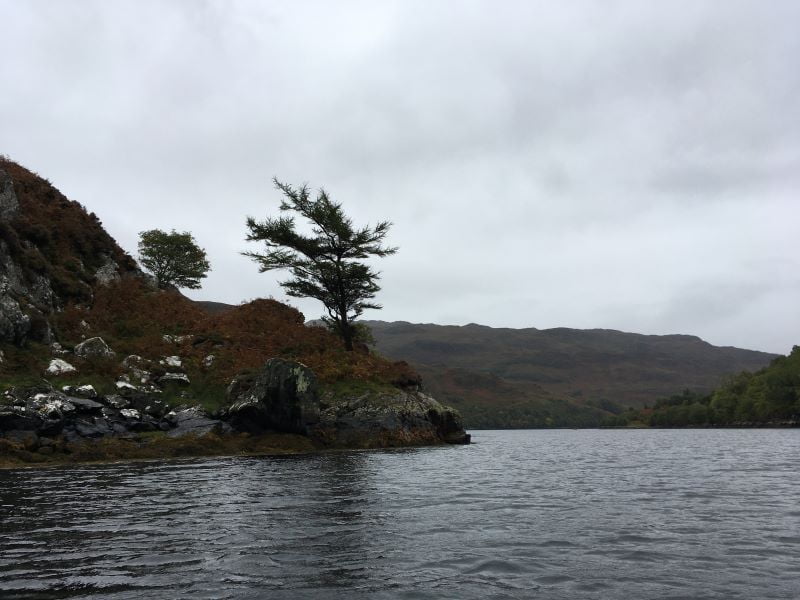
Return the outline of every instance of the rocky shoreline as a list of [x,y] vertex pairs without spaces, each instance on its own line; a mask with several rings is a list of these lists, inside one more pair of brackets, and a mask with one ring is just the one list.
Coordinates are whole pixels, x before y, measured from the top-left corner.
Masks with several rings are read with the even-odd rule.
[[[211,413],[196,405],[169,406],[162,400],[160,387],[186,376],[179,372],[154,377],[144,369],[150,361],[131,355],[121,362],[129,374],[116,381],[116,393],[102,395],[91,385],[64,385],[59,389],[47,380],[38,385],[13,387],[4,392],[0,406],[0,458],[9,464],[72,461],[85,455],[90,459],[141,457],[158,458],[159,447],[165,456],[284,452],[334,448],[372,448],[470,442],[458,412],[444,406],[415,387],[403,389],[386,386],[353,394],[340,394],[321,388],[314,373],[302,364],[277,358],[269,360],[260,371],[235,378],[227,389],[224,408]],[[93,348],[95,354],[104,352],[105,342],[97,338],[75,352]],[[180,368],[180,359],[170,356],[172,369]]]

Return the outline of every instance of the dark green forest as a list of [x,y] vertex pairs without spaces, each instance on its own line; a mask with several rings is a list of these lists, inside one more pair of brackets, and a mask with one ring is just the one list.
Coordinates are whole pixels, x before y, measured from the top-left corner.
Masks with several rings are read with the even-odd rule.
[[704,395],[686,390],[681,394],[658,400],[653,407],[636,410],[632,409],[616,416],[607,418],[603,424],[610,426],[646,425],[658,427],[785,425],[800,423],[800,346],[795,346],[789,356],[775,358],[770,365],[754,373],[744,371],[731,377],[713,393]]

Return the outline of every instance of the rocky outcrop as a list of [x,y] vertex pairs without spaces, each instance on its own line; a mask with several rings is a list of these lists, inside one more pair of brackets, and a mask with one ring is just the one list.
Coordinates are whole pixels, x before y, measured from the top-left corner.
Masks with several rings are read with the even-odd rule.
[[74,373],[78,370],[65,360],[56,358],[51,360],[45,372],[45,375],[53,376],[57,376]]
[[47,181],[0,155],[0,341],[22,346],[29,340],[50,344],[53,340],[52,315],[72,302],[85,303],[91,302],[96,287],[109,284],[125,276],[141,277],[142,273],[135,264],[106,232],[95,215],[88,213],[81,205],[66,198]]
[[31,318],[22,311],[18,301],[8,294],[8,287],[6,283],[0,279],[0,340],[8,341],[17,344],[21,344],[26,338],[31,328]]
[[173,426],[172,430],[168,432],[168,437],[179,437],[187,435],[192,435],[201,436],[210,433],[223,434],[230,433],[232,429],[229,424],[209,417],[203,410],[197,407],[188,407],[177,411],[173,411],[166,415],[165,419]]
[[95,271],[95,280],[100,285],[109,285],[112,283],[121,279],[119,272],[119,265],[110,256],[106,256],[106,261]]
[[471,438],[464,430],[462,419],[458,412],[442,405],[431,397],[417,390],[405,390],[393,388],[371,390],[352,396],[338,397],[329,393],[324,400],[320,423],[316,433],[321,438],[343,446],[368,447],[381,447],[403,445],[432,444],[444,442],[456,444],[468,444]]
[[275,358],[268,361],[263,369],[255,374],[240,375],[232,382],[227,391],[229,407],[223,415],[236,430],[250,432],[276,431],[306,434],[318,424],[320,407],[318,385],[314,373],[304,365]]
[[[11,388],[0,400],[0,437],[14,440],[25,439],[27,445],[52,444],[56,438],[71,443],[107,437],[127,438],[142,432],[165,431],[170,437],[201,436],[210,433],[224,434],[232,431],[228,424],[210,417],[199,407],[184,407],[170,411],[156,394],[146,394],[136,391],[125,397],[116,394],[107,396],[97,395],[92,386],[65,386],[67,393],[58,391],[44,384],[28,388]],[[76,392],[81,395],[69,395]]]
[[0,219],[8,220],[15,216],[19,209],[19,205],[14,188],[13,182],[10,176],[4,169],[0,168]]
[[75,346],[74,351],[75,355],[80,358],[85,359],[99,358],[106,359],[113,359],[115,354],[101,337],[94,337],[86,340]]
[[405,390],[388,386],[368,390],[362,393],[337,395],[330,392],[320,394],[320,388],[312,371],[303,365],[280,359],[271,359],[259,373],[241,376],[234,380],[228,390],[230,406],[223,416],[235,430],[257,432],[272,430],[306,434],[326,444],[361,447],[380,447],[402,445],[449,443],[469,443],[469,436],[464,430],[460,415],[453,409],[443,406],[431,397],[415,389]]

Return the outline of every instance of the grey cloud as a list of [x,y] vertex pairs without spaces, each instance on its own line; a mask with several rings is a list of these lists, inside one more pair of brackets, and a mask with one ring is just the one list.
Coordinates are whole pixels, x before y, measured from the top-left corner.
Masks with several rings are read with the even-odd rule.
[[[791,1],[669,2],[395,2],[114,2],[79,0],[67,3],[0,1],[0,20],[9,24],[0,43],[0,82],[0,150],[53,180],[66,194],[93,209],[125,247],[135,251],[137,232],[152,227],[190,229],[209,252],[214,270],[197,297],[235,302],[263,295],[283,296],[274,274],[260,275],[244,256],[244,216],[275,213],[279,201],[270,177],[326,188],[360,223],[390,218],[400,254],[381,262],[384,310],[368,317],[513,326],[613,327],[652,333],[699,333],[714,342],[785,352],[800,338],[795,272],[800,272],[795,247],[800,165],[800,68],[800,4]],[[312,318],[322,311],[314,302],[291,300]]]

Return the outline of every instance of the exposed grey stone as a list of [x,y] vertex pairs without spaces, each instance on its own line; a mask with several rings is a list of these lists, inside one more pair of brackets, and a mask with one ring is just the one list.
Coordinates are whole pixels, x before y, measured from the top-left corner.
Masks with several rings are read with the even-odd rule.
[[19,209],[19,204],[15,193],[13,181],[9,175],[4,169],[0,169],[0,219],[7,220],[13,218],[17,213]]
[[176,384],[186,386],[190,385],[190,381],[187,375],[183,373],[173,373],[169,372],[159,377],[157,381],[159,385],[164,386],[170,384]]
[[185,409],[171,412],[167,417],[168,422],[173,428],[168,434],[169,437],[181,437],[187,435],[192,435],[201,436],[210,433],[222,434],[229,433],[231,429],[230,425],[219,420],[209,418],[205,412],[199,407],[193,407]]
[[0,340],[16,344],[21,344],[29,333],[31,328],[31,318],[22,311],[18,302],[13,298],[0,290]]
[[27,410],[37,411],[41,417],[47,420],[60,420],[72,414],[76,411],[75,405],[70,402],[67,396],[59,392],[54,391],[47,393],[39,393],[29,400],[26,406]]
[[92,399],[97,398],[98,395],[95,389],[92,385],[87,384],[78,386],[66,385],[62,387],[62,391],[69,396]]
[[354,397],[338,398],[330,396],[325,398],[326,408],[322,411],[319,432],[341,443],[347,444],[420,443],[442,442],[455,443],[469,443],[469,436],[464,430],[461,416],[454,409],[442,405],[430,396],[415,390],[402,390],[395,387],[380,391],[370,391]]
[[101,337],[94,337],[86,340],[77,345],[74,350],[75,355],[81,358],[87,359],[90,358],[113,358],[115,354]]
[[76,372],[77,370],[74,366],[67,362],[62,359],[52,359],[48,367],[45,372],[48,375],[53,375],[57,376]]
[[170,356],[166,357],[160,361],[160,364],[169,367],[178,368],[182,367],[182,362],[180,356]]
[[52,289],[50,280],[45,275],[36,275],[30,285],[27,287],[26,294],[33,302],[43,307],[54,308],[58,303],[56,295]]
[[78,413],[87,413],[100,414],[103,408],[104,408],[102,404],[91,399],[75,397],[68,397],[69,403],[73,405]]
[[121,416],[127,419],[133,419],[137,420],[141,418],[141,415],[138,410],[132,409],[121,409],[120,412]]
[[120,279],[121,277],[119,273],[119,266],[110,256],[106,256],[104,264],[95,272],[95,279],[99,285],[108,285]]
[[77,441],[72,434],[76,434],[79,438],[100,438],[111,434],[112,430],[108,422],[103,417],[94,417],[96,418],[76,419],[69,427],[65,428],[64,435],[70,441]]
[[106,404],[115,409],[122,409],[126,408],[130,406],[130,400],[120,395],[114,394],[105,397]]
[[273,430],[306,434],[319,420],[319,407],[318,385],[314,374],[307,366],[298,363],[275,358],[269,360],[256,376],[235,378],[229,387],[227,393],[230,406],[224,414],[233,428],[242,431],[254,432]]

